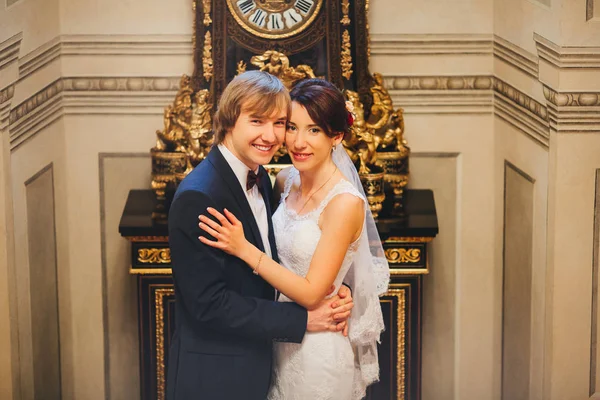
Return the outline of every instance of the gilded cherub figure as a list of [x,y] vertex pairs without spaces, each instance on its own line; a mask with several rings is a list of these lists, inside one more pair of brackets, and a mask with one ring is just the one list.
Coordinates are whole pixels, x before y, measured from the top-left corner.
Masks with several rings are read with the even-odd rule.
[[367,174],[371,172],[371,167],[376,163],[376,150],[381,140],[382,139],[374,134],[374,130],[368,127],[365,121],[364,114],[364,108],[357,92],[346,89],[345,93],[348,100],[353,106],[354,121],[350,130],[350,138],[343,143],[353,162],[360,161],[359,174]]
[[381,151],[395,151],[402,152],[406,151],[407,142],[404,138],[404,124],[403,109],[399,107],[390,117],[386,132],[380,145]]
[[192,113],[191,123],[187,138],[188,146],[187,152],[188,156],[188,169],[192,168],[205,158],[214,140],[212,132],[212,104],[209,100],[210,94],[208,89],[201,89],[194,96],[195,102]]
[[180,81],[180,87],[172,105],[167,106],[164,111],[164,130],[156,130],[157,138],[157,143],[155,147],[156,150],[185,152],[186,133],[190,128],[192,113],[192,101],[191,96],[193,91],[191,87],[191,80],[189,76],[183,75]]
[[375,121],[371,123],[367,122],[367,127],[376,130],[380,129],[385,126],[388,122],[392,113],[394,112],[393,107],[393,103],[388,91],[383,87],[383,76],[379,73],[373,73],[373,84],[370,90],[372,95],[373,103],[371,111],[370,119]]

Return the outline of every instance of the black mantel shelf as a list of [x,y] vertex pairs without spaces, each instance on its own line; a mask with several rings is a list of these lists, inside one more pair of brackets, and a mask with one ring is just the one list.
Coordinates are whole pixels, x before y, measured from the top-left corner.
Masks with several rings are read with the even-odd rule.
[[[383,240],[390,236],[399,237],[435,237],[438,232],[438,224],[433,194],[431,190],[409,189],[405,191],[403,203],[405,212],[403,217],[386,216],[385,210],[377,221],[378,230]],[[168,236],[168,228],[166,223],[158,223],[152,219],[152,213],[157,205],[157,201],[154,194],[151,190],[131,190],[129,194],[119,226],[119,231],[122,236],[127,237],[152,236]]]

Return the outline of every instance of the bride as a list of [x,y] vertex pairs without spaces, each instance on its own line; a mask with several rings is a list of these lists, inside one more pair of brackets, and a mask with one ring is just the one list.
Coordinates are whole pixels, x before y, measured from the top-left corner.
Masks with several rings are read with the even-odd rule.
[[301,344],[275,342],[273,380],[269,395],[270,400],[358,400],[364,398],[367,386],[379,380],[377,343],[384,327],[378,296],[387,290],[389,272],[377,231],[356,170],[341,144],[353,121],[342,94],[333,84],[321,79],[308,79],[298,83],[291,91],[291,116],[286,134],[285,142],[294,166],[280,172],[276,181],[276,192],[281,194],[280,205],[273,217],[273,225],[281,266],[245,239],[242,225],[232,213],[225,209],[224,215],[213,209],[208,210],[219,223],[205,216],[200,217],[200,227],[216,239],[198,238],[204,243],[240,258],[256,273],[281,292],[279,302],[292,301],[311,310],[331,292],[331,287],[338,289],[343,281],[352,287],[354,306],[349,322],[348,337],[335,332],[307,333]]

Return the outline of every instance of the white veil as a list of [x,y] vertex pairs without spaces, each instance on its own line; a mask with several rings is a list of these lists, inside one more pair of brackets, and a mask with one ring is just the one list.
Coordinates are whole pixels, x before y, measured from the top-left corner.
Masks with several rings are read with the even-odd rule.
[[[354,305],[349,321],[349,338],[356,353],[353,399],[359,400],[365,397],[367,386],[379,380],[379,369],[377,349],[377,344],[380,340],[380,335],[384,328],[383,318],[378,297],[387,291],[390,275],[388,265],[374,219],[367,203],[364,204],[366,208],[364,229],[359,240],[359,246],[351,266],[344,280],[352,289],[352,294]],[[366,196],[356,169],[350,158],[341,144],[334,147],[332,158],[337,167],[363,196],[366,202]]]

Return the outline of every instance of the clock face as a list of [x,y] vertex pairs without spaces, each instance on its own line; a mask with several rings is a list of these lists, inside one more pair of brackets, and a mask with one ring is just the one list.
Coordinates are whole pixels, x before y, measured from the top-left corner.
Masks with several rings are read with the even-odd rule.
[[297,34],[301,32],[309,26],[317,15],[324,0],[227,0],[228,7],[237,22],[246,30],[254,35],[270,39],[279,39],[289,37]]

